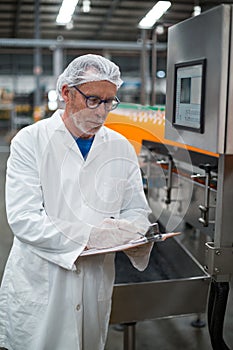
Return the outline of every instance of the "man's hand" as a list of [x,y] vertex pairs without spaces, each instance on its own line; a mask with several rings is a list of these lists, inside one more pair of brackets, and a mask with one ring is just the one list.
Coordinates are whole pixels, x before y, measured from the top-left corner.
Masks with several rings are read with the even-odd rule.
[[133,256],[131,257],[139,258],[147,256],[149,254],[150,254],[152,248],[154,243],[146,243],[146,244],[128,249],[124,251],[128,256]]
[[87,248],[90,249],[92,248],[99,249],[109,248],[128,243],[132,240],[136,240],[140,237],[138,233],[140,228],[135,225],[129,221],[124,219],[115,219],[105,218],[99,227],[93,227],[90,234],[88,243],[87,244]]
[[143,271],[148,265],[150,256],[154,243],[145,243],[147,244],[130,249],[124,251],[124,252],[129,258],[134,267],[140,271]]

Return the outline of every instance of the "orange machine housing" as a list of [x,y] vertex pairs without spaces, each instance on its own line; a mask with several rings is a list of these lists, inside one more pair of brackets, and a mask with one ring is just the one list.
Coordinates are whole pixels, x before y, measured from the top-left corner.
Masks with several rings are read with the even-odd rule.
[[135,149],[138,155],[140,152],[143,140],[158,142],[184,148],[201,153],[210,154],[208,155],[219,156],[217,154],[183,144],[171,141],[164,138],[165,118],[165,106],[144,106],[136,104],[125,104],[121,103],[117,109],[109,113],[105,123],[106,126],[120,133],[124,136],[131,142]]

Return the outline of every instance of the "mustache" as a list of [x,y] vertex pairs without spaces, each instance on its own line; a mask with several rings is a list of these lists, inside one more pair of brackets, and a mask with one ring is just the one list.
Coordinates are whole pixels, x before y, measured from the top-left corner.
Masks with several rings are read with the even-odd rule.
[[70,118],[73,119],[79,120],[83,122],[90,122],[102,124],[106,120],[107,114],[106,112],[106,115],[101,115],[97,114],[93,116],[87,115],[88,116],[84,116],[81,112],[74,112],[69,115]]

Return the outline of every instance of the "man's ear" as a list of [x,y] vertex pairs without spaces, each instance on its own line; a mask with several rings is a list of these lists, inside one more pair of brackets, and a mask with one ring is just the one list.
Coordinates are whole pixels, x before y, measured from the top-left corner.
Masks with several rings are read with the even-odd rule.
[[70,93],[70,90],[67,84],[66,84],[62,86],[62,90],[61,93],[63,98],[66,104],[69,100],[70,98],[69,91]]

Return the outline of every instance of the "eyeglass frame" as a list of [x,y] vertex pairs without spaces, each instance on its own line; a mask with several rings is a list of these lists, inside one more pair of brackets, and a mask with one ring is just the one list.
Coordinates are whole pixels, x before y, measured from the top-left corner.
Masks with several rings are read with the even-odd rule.
[[[117,108],[120,102],[119,98],[116,96],[114,96],[114,99],[101,99],[100,97],[93,95],[87,95],[82,92],[78,87],[74,85],[75,86],[71,86],[77,91],[85,98],[86,102],[86,106],[90,109],[95,109],[99,107],[102,103],[104,103],[105,109],[109,111],[111,111]],[[95,98],[100,101],[98,103],[95,107],[92,107],[88,106],[88,100],[91,98]],[[116,102],[116,106],[115,104],[114,108],[108,109],[106,107],[106,103],[111,100],[113,101],[115,100]]]

